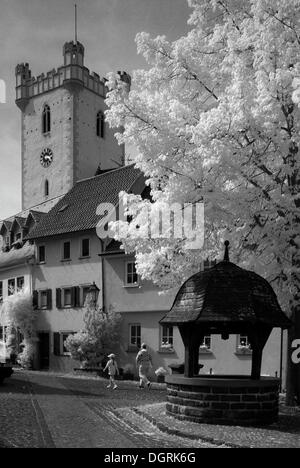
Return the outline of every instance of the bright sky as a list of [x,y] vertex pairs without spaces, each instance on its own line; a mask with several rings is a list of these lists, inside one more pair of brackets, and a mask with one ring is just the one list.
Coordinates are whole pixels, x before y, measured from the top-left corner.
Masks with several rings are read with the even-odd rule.
[[[20,112],[15,103],[15,67],[18,63],[29,62],[34,77],[62,65],[62,49],[64,42],[74,39],[74,0],[0,0],[0,79],[6,82],[6,104],[0,103],[0,220],[15,214],[21,209],[21,153]],[[144,59],[136,54],[135,36],[138,32],[146,31],[154,36],[165,34],[169,40],[175,40],[188,32],[187,22],[190,12],[186,0],[77,0],[78,10],[78,38],[85,47],[85,65],[103,77],[110,71],[124,70],[130,73],[133,69],[145,67]]]

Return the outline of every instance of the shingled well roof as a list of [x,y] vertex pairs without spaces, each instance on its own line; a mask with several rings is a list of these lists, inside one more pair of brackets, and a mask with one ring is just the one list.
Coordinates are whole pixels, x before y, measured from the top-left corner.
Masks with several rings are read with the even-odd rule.
[[97,224],[100,220],[100,216],[96,214],[99,203],[111,203],[116,206],[119,201],[119,194],[121,191],[130,192],[132,188],[139,179],[143,179],[142,172],[130,165],[87,179],[77,182],[73,188],[63,197],[59,201],[50,211],[47,215],[43,216],[39,223],[30,233],[26,238],[33,239],[58,235],[62,234],[88,230],[96,228]]
[[245,270],[228,261],[223,261],[206,271],[202,271],[192,276],[183,284],[178,292],[171,309],[161,321],[161,323],[168,323],[179,324],[191,322],[197,323],[210,322],[247,322],[254,323],[259,321],[268,324],[285,328],[290,326],[290,322],[279,306],[276,296],[272,288],[265,279],[253,272]]

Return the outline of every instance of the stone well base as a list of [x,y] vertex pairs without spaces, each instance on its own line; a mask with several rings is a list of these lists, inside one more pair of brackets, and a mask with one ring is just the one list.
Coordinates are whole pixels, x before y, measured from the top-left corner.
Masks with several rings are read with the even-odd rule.
[[259,380],[252,380],[248,377],[242,376],[199,376],[188,378],[181,375],[171,375],[166,377],[167,387],[167,400],[166,409],[168,414],[182,420],[188,420],[193,422],[202,423],[233,425],[270,425],[278,420],[279,379],[263,377]]

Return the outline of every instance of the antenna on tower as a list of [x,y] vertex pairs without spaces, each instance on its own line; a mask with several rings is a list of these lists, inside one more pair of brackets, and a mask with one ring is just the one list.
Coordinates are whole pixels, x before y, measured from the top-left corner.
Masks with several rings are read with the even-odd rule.
[[75,43],[77,43],[77,4],[74,5],[75,11]]

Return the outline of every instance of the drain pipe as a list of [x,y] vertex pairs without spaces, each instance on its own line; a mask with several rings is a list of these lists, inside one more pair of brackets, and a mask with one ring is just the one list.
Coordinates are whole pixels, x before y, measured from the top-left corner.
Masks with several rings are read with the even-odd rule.
[[279,386],[280,392],[282,392],[282,380],[283,368],[282,370],[283,364],[283,329],[281,329],[280,344],[280,378],[280,388]]

